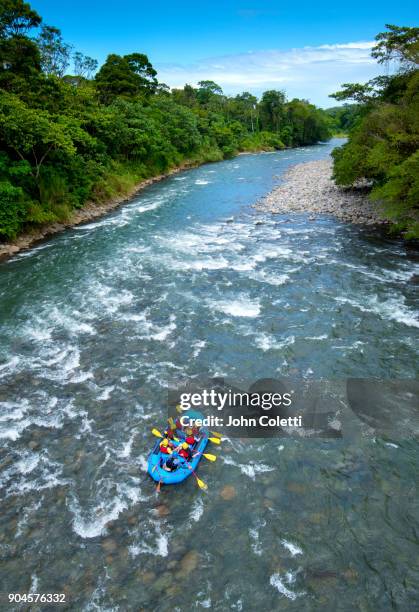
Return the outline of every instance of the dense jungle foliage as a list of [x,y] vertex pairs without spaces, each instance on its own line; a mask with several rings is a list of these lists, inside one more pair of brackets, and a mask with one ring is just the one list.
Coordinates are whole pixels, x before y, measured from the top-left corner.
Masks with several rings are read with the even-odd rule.
[[365,84],[344,84],[342,91],[332,95],[339,101],[354,100],[358,105],[358,117],[351,128],[348,141],[344,146],[334,151],[334,178],[339,185],[349,186],[364,178],[372,183],[371,198],[377,201],[377,205],[382,206],[387,217],[393,221],[393,229],[402,232],[406,238],[419,238],[419,28],[401,27],[387,24],[387,31],[376,35],[377,43],[371,54],[378,62],[386,65],[388,74],[374,79]]
[[248,92],[233,97],[225,96],[218,85],[211,81],[201,81],[198,86],[172,90],[158,81],[156,72],[146,55],[135,53],[123,56],[110,54],[99,69],[95,60],[73,50],[63,39],[58,28],[43,24],[40,16],[24,0],[0,0],[0,241],[12,238],[27,227],[67,219],[73,209],[82,207],[88,200],[100,202],[124,192],[144,178],[159,174],[185,161],[193,163],[218,160],[232,156],[239,151],[268,150],[315,143],[330,138],[330,120],[324,112],[303,99],[287,101],[282,91],[266,91],[259,100]]

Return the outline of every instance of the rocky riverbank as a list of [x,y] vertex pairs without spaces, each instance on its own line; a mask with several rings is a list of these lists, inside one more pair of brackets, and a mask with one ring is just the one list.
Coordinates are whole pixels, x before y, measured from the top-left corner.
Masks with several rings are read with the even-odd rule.
[[255,208],[261,211],[276,213],[298,212],[333,215],[344,221],[353,223],[372,225],[388,223],[377,205],[368,200],[366,186],[362,185],[353,189],[344,189],[335,185],[332,179],[332,161],[328,159],[299,164],[291,168],[285,175],[285,182],[273,190],[265,197],[255,204]]

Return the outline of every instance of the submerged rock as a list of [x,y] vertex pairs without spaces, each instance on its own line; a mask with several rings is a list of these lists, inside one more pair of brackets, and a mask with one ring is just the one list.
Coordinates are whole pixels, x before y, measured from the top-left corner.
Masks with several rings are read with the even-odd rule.
[[224,500],[228,501],[233,499],[237,494],[235,487],[231,485],[226,485],[220,490],[220,495]]
[[103,550],[109,553],[115,552],[118,548],[118,544],[115,540],[111,538],[107,538],[102,542],[102,546]]
[[167,572],[164,572],[153,584],[153,589],[157,591],[160,591],[165,590],[170,587],[173,581],[173,577],[171,573]]
[[148,571],[141,570],[137,572],[137,576],[140,581],[145,584],[149,584],[153,582],[156,578],[156,574],[152,571]]
[[163,517],[168,515],[170,514],[170,510],[169,507],[163,504],[160,505],[153,509],[153,513],[159,517]]
[[181,572],[188,574],[195,570],[198,565],[200,557],[198,551],[192,550],[186,553],[183,557],[180,562],[180,566]]

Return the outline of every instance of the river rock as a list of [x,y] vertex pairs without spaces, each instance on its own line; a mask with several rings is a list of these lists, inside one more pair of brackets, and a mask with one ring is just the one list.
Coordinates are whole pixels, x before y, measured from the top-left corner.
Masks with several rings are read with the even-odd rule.
[[332,160],[326,159],[294,165],[285,175],[285,181],[275,188],[266,196],[256,203],[254,207],[264,212],[270,212],[274,214],[283,214],[289,212],[310,213],[309,221],[315,221],[318,214],[331,214],[346,222],[369,225],[388,223],[378,206],[371,202],[368,198],[368,187],[365,183],[356,185],[352,188],[339,188],[332,179]]
[[156,574],[152,571],[145,571],[141,570],[137,572],[137,576],[140,581],[145,584],[150,584],[155,581],[156,577]]
[[153,584],[153,588],[154,590],[159,591],[165,590],[171,585],[173,580],[173,575],[168,572],[164,572]]
[[351,582],[356,582],[354,581],[358,580],[359,575],[357,571],[353,568],[349,568],[345,570],[344,569],[343,575],[345,579]]
[[220,495],[224,500],[229,501],[236,497],[237,493],[235,487],[231,485],[226,485],[220,490]]
[[166,516],[170,514],[170,510],[169,507],[163,504],[160,505],[153,509],[153,513],[160,518]]
[[173,597],[180,594],[182,589],[181,585],[179,584],[173,584],[167,588],[165,594],[166,592],[167,597]]
[[302,494],[306,492],[306,486],[300,483],[294,482],[292,482],[287,485],[287,489],[291,492],[293,493]]
[[192,550],[186,553],[182,558],[180,562],[180,566],[181,572],[185,574],[189,574],[196,569],[198,565],[200,557],[198,551]]
[[117,540],[115,540],[111,538],[106,538],[102,543],[102,549],[108,553],[112,553],[114,552],[118,549],[118,545],[116,541]]

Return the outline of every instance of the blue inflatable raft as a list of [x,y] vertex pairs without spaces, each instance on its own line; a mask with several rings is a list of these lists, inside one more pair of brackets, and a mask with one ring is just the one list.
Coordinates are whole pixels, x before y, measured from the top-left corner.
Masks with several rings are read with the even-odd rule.
[[[148,474],[157,482],[163,484],[177,484],[185,480],[195,472],[200,461],[203,453],[208,443],[209,433],[203,426],[200,430],[201,439],[195,444],[191,448],[193,455],[191,461],[187,461],[178,456],[180,463],[176,470],[171,472],[164,469],[162,466],[170,455],[164,454],[160,452],[160,447],[161,439],[157,440],[148,458]],[[185,414],[197,418],[202,418],[202,414],[192,411]],[[184,436],[183,432],[177,432],[176,436],[179,438],[180,444],[183,440]]]

